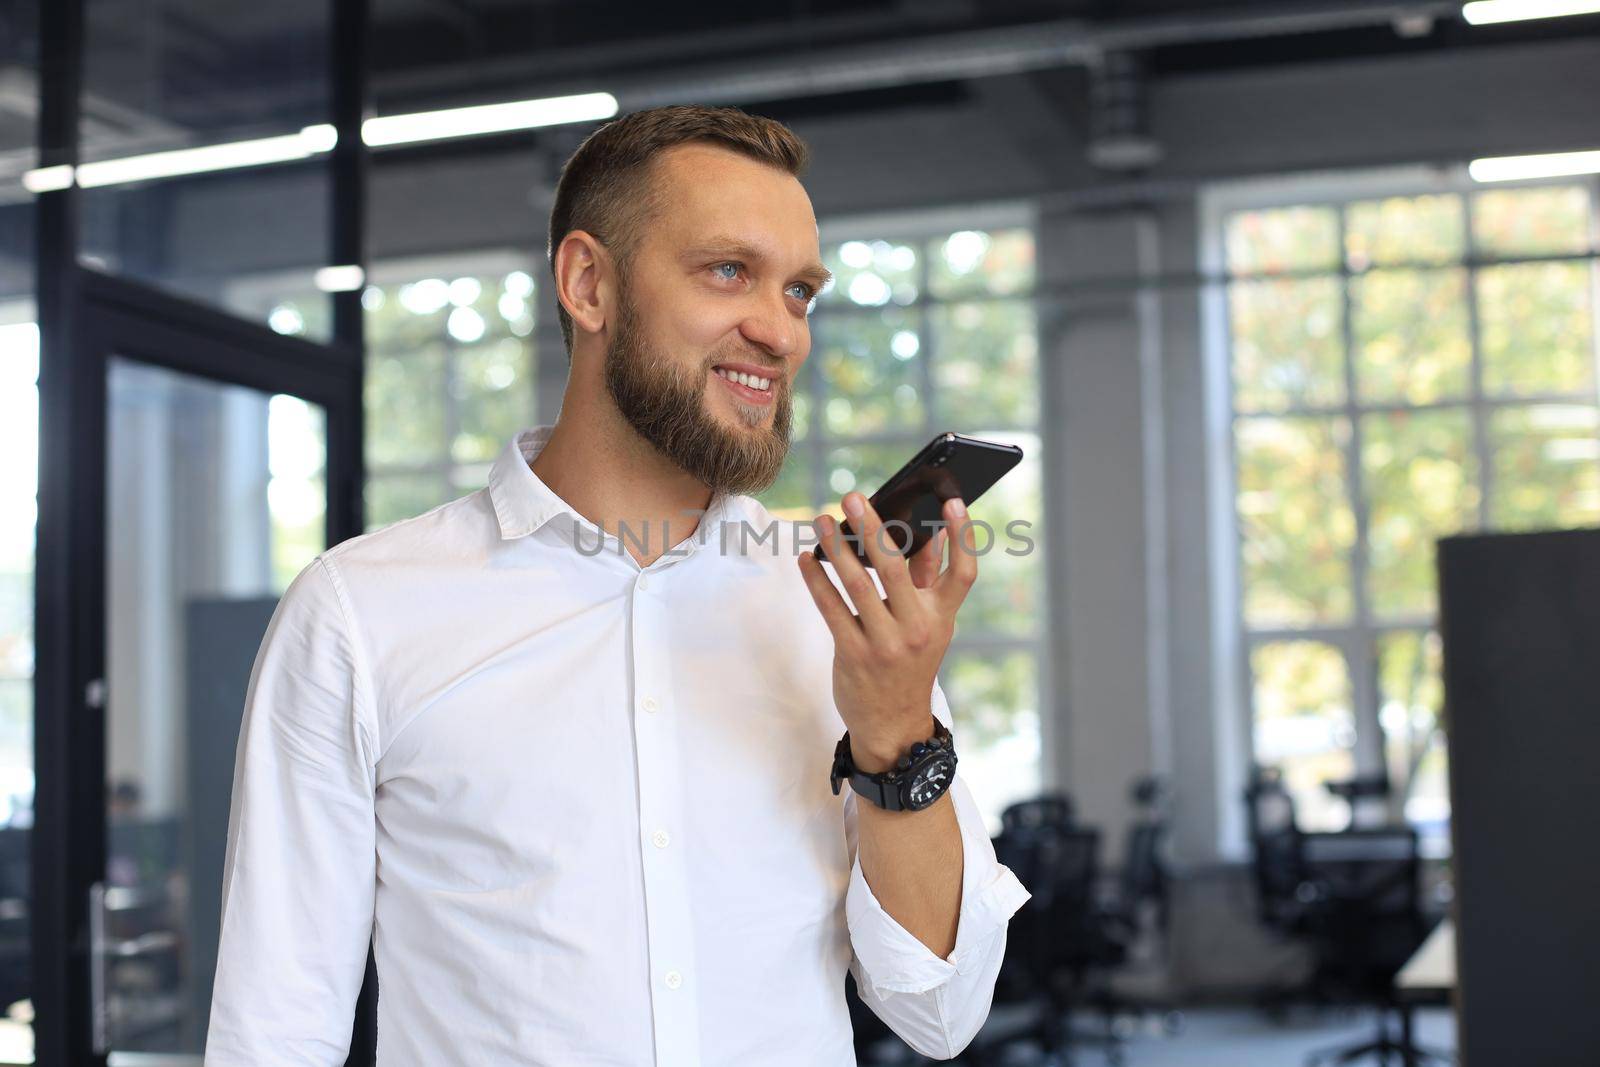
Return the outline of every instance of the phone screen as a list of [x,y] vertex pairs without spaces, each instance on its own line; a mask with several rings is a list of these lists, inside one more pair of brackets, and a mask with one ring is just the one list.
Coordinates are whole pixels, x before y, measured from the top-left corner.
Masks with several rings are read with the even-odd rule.
[[[1021,460],[1023,452],[1016,446],[948,432],[939,434],[868,498],[885,526],[883,536],[907,557],[920,550],[944,523],[943,502],[959,496],[968,506]],[[860,561],[867,567],[873,566],[863,544],[849,541]],[[819,543],[812,552],[820,560],[828,560],[827,552]],[[853,533],[848,521],[840,525],[847,536]]]

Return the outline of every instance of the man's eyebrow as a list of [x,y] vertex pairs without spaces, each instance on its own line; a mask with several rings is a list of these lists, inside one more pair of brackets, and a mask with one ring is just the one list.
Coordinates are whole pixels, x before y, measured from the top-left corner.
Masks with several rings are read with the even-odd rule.
[[[767,258],[760,250],[746,242],[733,237],[714,237],[708,241],[684,252],[680,258],[691,259],[722,255],[766,263]],[[814,263],[797,272],[796,276],[814,284],[817,289],[823,288],[833,277],[832,273],[819,263]]]

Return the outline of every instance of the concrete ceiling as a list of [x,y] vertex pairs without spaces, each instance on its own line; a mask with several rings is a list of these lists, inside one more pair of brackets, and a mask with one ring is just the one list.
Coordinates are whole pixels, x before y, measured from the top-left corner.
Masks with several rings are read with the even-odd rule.
[[[1600,18],[1572,18],[1486,28],[1466,27],[1453,0],[797,0],[766,4],[712,0],[686,4],[557,0],[372,0],[371,94],[376,112],[387,113],[600,88],[616,92],[626,110],[673,99],[735,104],[791,121],[912,109],[984,106],[1019,143],[1047,143],[1052,123],[1083,126],[1087,80],[1081,69],[1107,50],[1137,51],[1151,80],[1266,66],[1311,66],[1363,56],[1419,55],[1600,34]],[[326,51],[331,0],[89,0],[84,64],[86,155],[134,151],[281,132],[326,119],[329,97]],[[0,0],[0,158],[31,143],[36,0]],[[554,149],[570,131],[543,135]]]

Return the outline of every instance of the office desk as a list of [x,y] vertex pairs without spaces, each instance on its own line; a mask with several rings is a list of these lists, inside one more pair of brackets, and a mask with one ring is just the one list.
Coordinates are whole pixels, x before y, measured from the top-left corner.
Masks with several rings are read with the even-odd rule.
[[[1422,944],[1397,974],[1395,979],[1396,997],[1402,1024],[1402,1043],[1407,1048],[1414,1047],[1414,1013],[1417,1005],[1423,1003],[1449,1003],[1456,984],[1455,934],[1452,919],[1446,918],[1437,924]],[[1411,1067],[1411,1057],[1406,1058]]]
[[1424,942],[1396,976],[1396,986],[1404,993],[1428,994],[1453,991],[1456,981],[1455,939],[1453,922],[1448,917],[1437,924]]

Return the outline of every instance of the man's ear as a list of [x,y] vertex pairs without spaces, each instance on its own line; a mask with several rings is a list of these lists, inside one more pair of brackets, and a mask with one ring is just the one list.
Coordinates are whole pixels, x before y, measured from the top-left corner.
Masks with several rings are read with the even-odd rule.
[[599,333],[606,326],[606,315],[611,293],[612,259],[603,245],[588,231],[572,230],[564,237],[556,251],[554,276],[557,288],[556,296],[573,321],[574,329],[592,333]]

